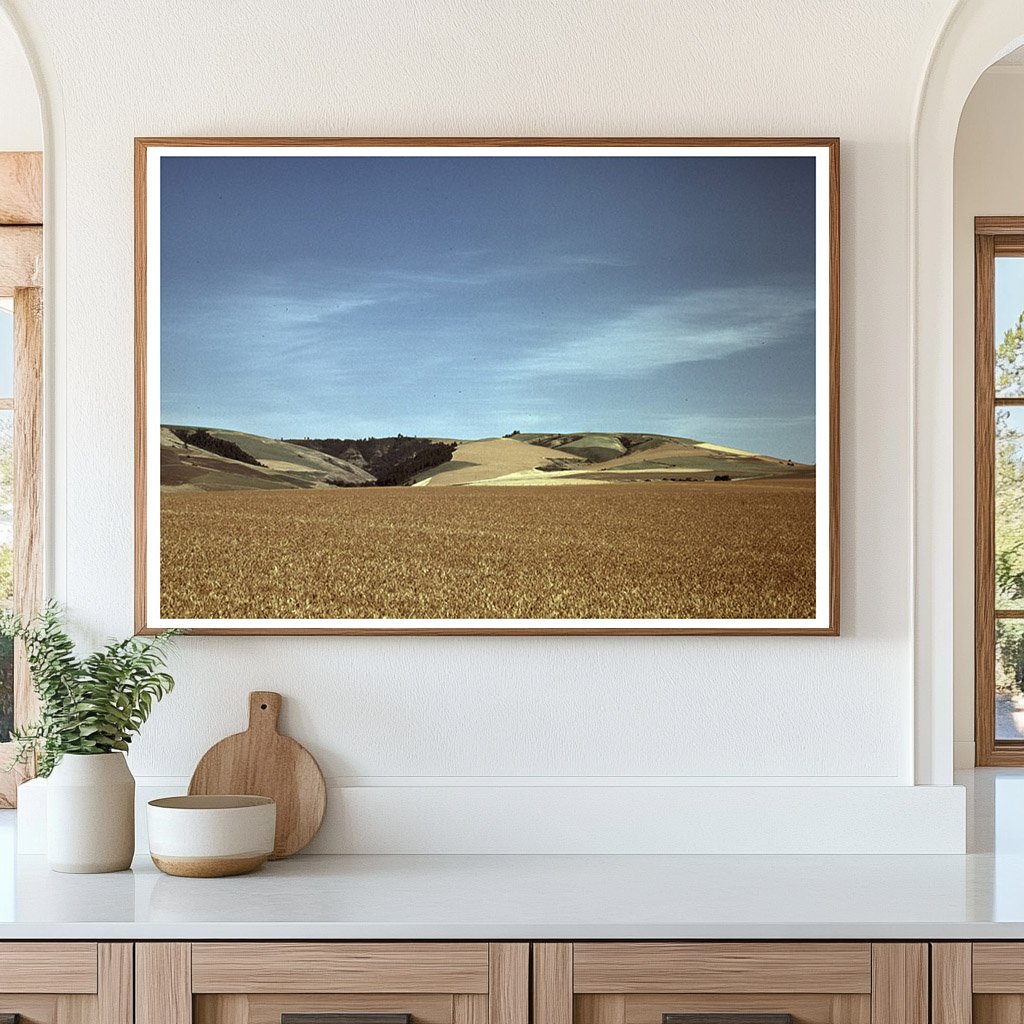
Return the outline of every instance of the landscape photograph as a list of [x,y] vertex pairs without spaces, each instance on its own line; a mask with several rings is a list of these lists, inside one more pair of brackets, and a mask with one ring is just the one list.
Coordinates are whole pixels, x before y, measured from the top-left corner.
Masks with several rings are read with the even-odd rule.
[[698,147],[563,148],[204,148],[170,145],[147,153],[147,186],[160,200],[150,205],[149,298],[145,389],[144,594],[146,625],[217,629],[499,628],[503,630],[813,628],[829,627],[828,377],[831,338],[821,305],[823,240],[821,150],[702,150]]

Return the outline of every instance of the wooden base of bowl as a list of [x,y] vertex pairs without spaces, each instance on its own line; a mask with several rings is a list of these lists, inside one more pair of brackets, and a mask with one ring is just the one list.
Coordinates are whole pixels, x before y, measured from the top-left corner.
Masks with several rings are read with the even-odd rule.
[[264,853],[237,857],[222,857],[200,858],[157,856],[153,854],[151,858],[156,867],[165,873],[173,876],[199,878],[227,877],[248,873],[260,867],[267,861],[269,854]]

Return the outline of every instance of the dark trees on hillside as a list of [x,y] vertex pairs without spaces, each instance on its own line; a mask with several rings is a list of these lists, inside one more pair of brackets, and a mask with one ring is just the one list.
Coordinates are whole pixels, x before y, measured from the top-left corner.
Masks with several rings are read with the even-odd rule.
[[172,432],[188,446],[198,448],[232,460],[256,466],[264,465],[236,444],[232,442],[214,435],[204,428],[199,428],[192,430],[185,428],[171,428]]
[[399,434],[390,438],[344,439],[339,438],[291,440],[291,443],[314,449],[340,460],[349,461],[361,466],[375,478],[374,484],[350,484],[338,479],[326,481],[337,486],[400,486],[410,482],[417,474],[451,460],[456,447],[455,443],[438,442]]

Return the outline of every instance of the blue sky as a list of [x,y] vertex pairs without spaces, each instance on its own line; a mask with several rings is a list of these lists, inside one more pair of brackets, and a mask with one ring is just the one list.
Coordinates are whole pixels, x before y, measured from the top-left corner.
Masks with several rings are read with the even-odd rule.
[[679,435],[814,462],[814,165],[811,157],[163,157],[161,164],[162,421],[238,429],[276,437],[357,437],[396,434],[475,438],[521,431],[621,431]]
[[1018,318],[1024,310],[1024,259],[1015,257],[1001,257],[996,259],[995,288],[995,340],[997,344],[1001,341],[1006,331],[1016,325]]

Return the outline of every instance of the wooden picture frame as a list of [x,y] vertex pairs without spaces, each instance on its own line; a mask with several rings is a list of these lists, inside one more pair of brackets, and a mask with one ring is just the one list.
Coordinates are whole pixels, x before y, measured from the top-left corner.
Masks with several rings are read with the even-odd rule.
[[[839,631],[839,141],[833,138],[137,138],[135,141],[136,336],[136,631],[151,634],[169,626],[209,634],[431,634],[535,635],[695,634],[695,635],[837,635]],[[359,192],[353,182],[369,165],[368,158],[385,174],[429,169],[434,173],[439,164],[412,165],[410,161],[463,160],[455,177],[464,175],[461,192],[445,191],[448,219],[460,223],[458,210],[482,201],[477,198],[499,178],[505,182],[515,177],[509,167],[495,162],[521,158],[547,158],[547,161],[514,164],[515,171],[550,175],[542,187],[516,192],[518,207],[502,191],[489,209],[514,225],[511,212],[532,224],[542,222],[534,203],[544,203],[546,187],[550,189],[547,223],[557,222],[577,196],[598,188],[587,176],[644,171],[655,188],[665,191],[675,179],[690,173],[717,177],[712,171],[742,175],[763,168],[764,172],[804,174],[804,191],[794,187],[793,197],[748,179],[721,200],[722,228],[714,237],[713,249],[699,255],[710,266],[720,264],[725,275],[734,262],[750,258],[750,237],[758,236],[754,249],[761,253],[761,279],[743,294],[747,304],[722,301],[721,309],[737,319],[730,328],[714,321],[716,292],[711,287],[687,305],[692,296],[684,289],[666,299],[673,317],[679,314],[679,303],[691,312],[702,303],[697,327],[679,326],[678,319],[649,333],[657,350],[653,355],[637,343],[641,356],[651,355],[649,365],[640,358],[641,371],[630,366],[630,386],[635,394],[640,386],[633,379],[646,373],[659,388],[677,369],[671,348],[666,348],[678,336],[697,337],[696,348],[677,362],[688,360],[694,365],[726,358],[711,347],[724,338],[722,351],[753,352],[760,347],[780,346],[760,356],[768,368],[767,379],[781,382],[781,361],[772,362],[772,352],[785,351],[793,371],[787,379],[806,383],[802,393],[811,403],[811,416],[795,417],[810,438],[804,459],[766,451],[752,444],[748,448],[727,438],[703,438],[695,432],[640,428],[643,414],[632,415],[629,426],[585,416],[578,427],[570,426],[571,413],[546,427],[537,419],[537,430],[521,431],[511,415],[504,430],[457,428],[425,430],[417,427],[412,414],[414,433],[404,433],[396,421],[386,436],[376,430],[340,426],[331,434],[310,432],[291,425],[284,433],[267,428],[262,432],[237,421],[230,428],[221,413],[202,412],[178,380],[173,394],[187,397],[169,408],[160,408],[161,376],[166,366],[185,362],[180,353],[201,351],[190,342],[179,350],[167,349],[164,335],[185,337],[186,326],[180,328],[168,308],[181,308],[182,282],[189,276],[182,269],[190,260],[197,265],[206,261],[206,248],[229,254],[225,261],[209,263],[218,279],[235,255],[270,246],[278,216],[265,196],[274,195],[289,209],[301,211],[291,223],[304,224],[310,238],[319,222],[295,196],[315,194],[323,199],[322,214],[335,230],[342,203]],[[309,588],[301,597],[293,574],[290,590],[269,595],[253,571],[246,577],[252,593],[232,589],[244,575],[222,561],[229,557],[216,547],[244,535],[226,523],[236,523],[243,506],[259,519],[257,505],[275,507],[272,519],[282,521],[286,504],[312,500],[291,495],[287,499],[266,497],[284,478],[269,479],[274,472],[293,479],[296,465],[305,473],[313,473],[303,460],[332,460],[356,467],[348,478],[318,478],[316,503],[331,503],[331,511],[322,513],[334,523],[341,517],[360,526],[364,515],[373,520],[366,528],[367,536],[383,520],[373,519],[380,497],[368,487],[398,482],[422,484],[434,495],[429,520],[458,535],[443,555],[465,551],[466,536],[488,534],[473,517],[491,515],[502,488],[507,495],[513,484],[564,483],[573,475],[594,487],[517,487],[516,508],[527,508],[531,499],[522,492],[553,494],[551,507],[573,495],[574,520],[568,514],[553,516],[553,521],[594,525],[596,548],[609,553],[597,566],[562,570],[565,546],[548,558],[534,546],[527,560],[536,559],[537,569],[515,568],[517,584],[505,586],[500,580],[478,601],[475,580],[516,567],[525,547],[505,549],[510,531],[500,532],[501,558],[484,568],[481,562],[457,567],[462,582],[440,589],[437,544],[429,540],[431,556],[419,563],[408,553],[402,554],[414,525],[423,510],[409,511],[409,505],[422,499],[393,488],[385,492],[400,526],[395,527],[397,553],[387,550],[402,579],[418,570],[429,582],[393,586],[384,578],[367,585],[367,595],[350,601],[350,589],[335,581],[346,578],[344,564],[339,577],[336,560],[342,556],[329,553],[335,568],[329,576],[314,557],[302,552],[296,558],[311,559],[301,586]],[[303,158],[327,161],[322,167],[354,176],[338,186],[311,192],[276,184],[277,191],[259,193],[250,172],[271,174],[311,167],[298,162]],[[664,559],[659,554],[657,566],[646,566],[647,553],[620,556],[629,564],[623,577],[604,576],[606,566],[619,563],[611,525],[622,521],[624,534],[635,529],[634,540],[655,536]],[[565,263],[591,272],[594,267],[622,271],[628,261],[617,251],[571,252],[571,241],[549,243]],[[698,569],[676,570],[683,558],[673,539],[673,524],[691,523],[696,514],[665,520],[675,503],[684,499],[668,495],[670,482],[676,495],[685,496],[686,509],[698,508],[716,528],[691,526],[685,541],[692,563]],[[357,612],[328,616],[319,612],[310,618],[270,613],[277,609],[329,607],[329,599],[322,594],[328,581],[339,590],[338,602],[350,602]],[[617,184],[619,190],[601,193],[604,209],[616,211],[619,226],[634,202],[643,205],[644,190]],[[790,221],[811,225],[802,239],[813,239],[808,245],[775,234],[765,225],[778,221],[785,203],[792,201],[797,212]],[[548,351],[528,361],[538,383],[547,385],[539,369],[554,365],[563,373],[571,356],[579,356],[572,340],[559,340],[563,347],[555,361]],[[437,277],[443,287],[461,285],[444,263],[459,238],[436,241]],[[612,294],[597,285],[598,271],[592,271],[587,290],[580,286],[571,292],[577,307],[589,300],[599,308]],[[693,537],[710,550],[721,524],[748,523],[740,545],[731,534],[719,545],[713,558],[694,546]],[[545,262],[545,253],[524,241],[525,253],[517,270],[525,278]],[[772,405],[771,387],[757,382],[745,388],[752,408]],[[583,359],[573,394],[588,395],[590,382],[600,374]],[[746,579],[735,606],[731,597],[715,597],[719,583],[726,590],[726,576]],[[566,239],[601,219],[565,215]],[[439,491],[462,494],[457,515],[444,513]],[[212,179],[202,176],[227,174],[217,194],[224,202],[214,206],[208,204]],[[219,229],[221,209],[232,209],[237,238]],[[781,425],[782,394],[762,422],[787,431]],[[655,598],[648,567],[664,573],[663,590],[668,596]],[[794,267],[810,268],[799,283],[776,283],[786,277],[791,259]],[[428,235],[425,228],[406,247],[392,245],[391,253],[410,253]],[[648,204],[642,215],[651,231],[656,229],[659,210]],[[345,295],[344,310],[380,301]],[[318,267],[317,244],[297,246],[311,259],[307,267]],[[424,387],[444,392],[424,361]],[[607,513],[607,524],[593,509],[618,501],[622,509]],[[549,544],[548,530],[534,522],[530,537]],[[403,201],[395,204],[406,210],[417,191],[388,193]],[[299,514],[289,505],[286,514],[312,524],[316,537],[321,523]],[[259,572],[277,577],[280,563],[261,562]],[[687,193],[693,215],[704,205],[700,193]],[[413,474],[410,468],[435,459],[448,460],[446,465],[431,465]],[[162,456],[168,496],[161,498],[161,476],[157,467]],[[792,524],[784,540],[768,522]],[[433,238],[445,235],[448,221],[435,220]],[[259,502],[244,488],[258,475]],[[472,232],[465,233],[466,252],[458,258],[476,258],[471,251]],[[571,609],[567,614],[536,614],[529,609]],[[635,316],[668,316],[660,306],[652,312],[648,307]],[[802,287],[800,300],[788,305],[777,296],[790,296]],[[495,174],[477,189],[472,174]],[[244,203],[251,204],[252,225],[238,211]],[[499,278],[505,270],[482,273],[471,280]],[[757,515],[740,499],[749,494],[752,505],[766,509]],[[191,238],[188,260],[175,248]],[[478,512],[465,495],[472,489],[483,512]],[[233,364],[235,367],[248,367],[245,349]],[[217,504],[219,526],[211,526],[210,510]],[[648,516],[662,515],[655,529],[649,530]],[[208,321],[204,328],[217,337],[230,336],[219,332]],[[195,497],[222,488],[217,499]],[[744,413],[737,420],[754,423],[757,417]],[[234,314],[244,315],[244,303],[232,306]],[[537,597],[532,580],[548,591]],[[264,463],[252,451],[270,451]],[[428,607],[430,617],[407,610]],[[582,493],[592,491],[603,495],[601,502]],[[451,455],[429,446],[449,445]],[[277,160],[261,166],[244,160]],[[428,209],[434,200],[428,197],[418,208]],[[397,236],[398,213],[389,228]],[[394,336],[411,329],[409,319]],[[635,238],[643,238],[644,227],[636,227]],[[233,162],[211,163],[222,157],[235,158]],[[223,467],[224,458],[242,464]],[[243,488],[229,498],[229,486]],[[351,210],[358,211],[360,200],[353,198]],[[735,554],[752,544],[750,555]],[[671,218],[672,204],[660,212]],[[185,175],[168,186],[169,176]],[[662,449],[656,460],[646,452]],[[396,346],[393,363],[404,353]],[[239,394],[253,393],[239,383]],[[601,614],[578,610],[587,605]],[[461,474],[439,481],[443,473]],[[639,482],[648,485],[648,491],[638,491]],[[396,454],[411,446],[412,455]],[[741,505],[749,510],[741,515],[735,512]],[[666,609],[687,613],[668,616]],[[687,610],[702,609],[704,618]],[[577,158],[598,157],[607,163]],[[498,259],[486,251],[483,260]],[[169,294],[180,306],[170,307]],[[191,206],[204,193],[208,199]],[[361,226],[365,240],[372,232]],[[196,415],[178,416],[176,409]],[[161,546],[165,534],[174,539]],[[590,211],[603,209],[598,200]],[[622,157],[636,158],[627,166]],[[525,465],[533,457],[540,465]],[[500,478],[502,487],[489,486]],[[812,352],[807,359],[795,353]],[[434,486],[435,481],[456,486]],[[726,566],[713,572],[712,564]],[[719,161],[712,169],[708,158]]]

